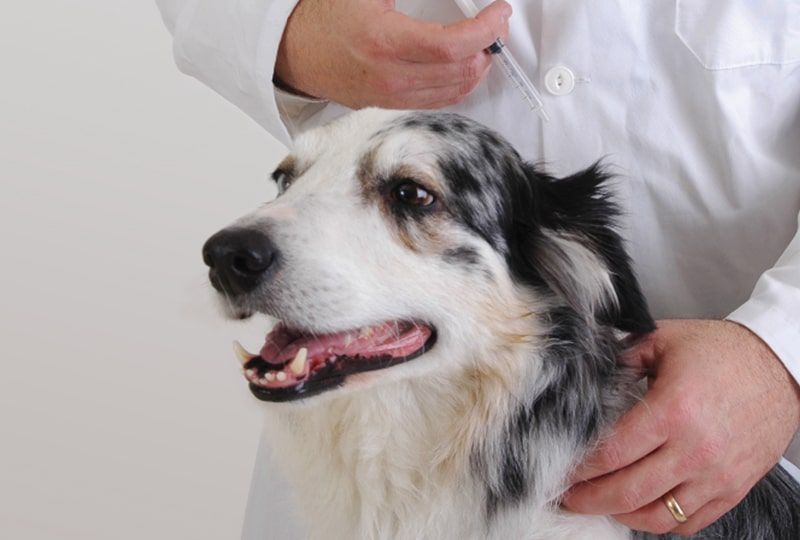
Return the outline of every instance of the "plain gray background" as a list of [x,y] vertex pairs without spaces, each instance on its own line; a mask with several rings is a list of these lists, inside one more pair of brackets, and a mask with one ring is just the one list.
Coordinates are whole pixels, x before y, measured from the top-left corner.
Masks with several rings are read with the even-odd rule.
[[197,82],[179,73],[172,62],[171,40],[152,1],[52,0],[13,3],[0,20],[0,285],[0,430],[0,537],[8,539],[231,539],[239,537],[260,426],[259,404],[250,396],[231,351],[230,342],[237,337],[256,349],[267,324],[263,321],[242,325],[222,322],[212,304],[200,255],[201,243],[216,230],[274,195],[267,175],[284,154],[280,145],[244,115]]

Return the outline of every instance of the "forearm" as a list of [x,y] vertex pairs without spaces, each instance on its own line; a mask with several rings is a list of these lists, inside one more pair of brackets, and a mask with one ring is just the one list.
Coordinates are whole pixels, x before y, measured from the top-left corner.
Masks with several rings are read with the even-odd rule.
[[782,362],[786,370],[792,377],[797,385],[800,385],[800,319],[797,315],[800,311],[800,233],[796,233],[794,238],[774,266],[761,275],[748,301],[726,318],[744,326],[762,339]]

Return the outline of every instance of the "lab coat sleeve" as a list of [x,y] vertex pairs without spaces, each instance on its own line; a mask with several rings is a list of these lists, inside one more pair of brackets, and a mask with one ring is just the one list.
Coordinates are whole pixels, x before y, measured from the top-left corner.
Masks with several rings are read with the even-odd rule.
[[744,325],[766,342],[780,359],[796,381],[800,384],[800,232],[796,232],[794,238],[774,266],[762,274],[757,282],[749,300],[726,318]]
[[174,37],[173,53],[178,67],[181,71],[198,79],[238,107],[262,126],[277,139],[288,146],[295,131],[293,118],[309,115],[308,109],[325,107],[325,101],[303,98],[278,89],[272,82],[278,49],[285,25],[298,0],[156,0],[165,24]]

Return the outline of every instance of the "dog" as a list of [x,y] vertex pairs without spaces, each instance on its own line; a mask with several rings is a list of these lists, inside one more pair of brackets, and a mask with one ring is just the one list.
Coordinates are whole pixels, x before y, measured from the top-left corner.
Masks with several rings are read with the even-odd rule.
[[[628,530],[607,516],[576,516],[558,507],[570,472],[611,424],[636,401],[639,375],[618,362],[627,345],[656,328],[615,225],[618,212],[608,192],[608,176],[599,165],[559,180],[526,163],[497,133],[455,114],[365,109],[299,136],[292,152],[271,175],[278,187],[278,198],[212,236],[202,248],[210,279],[229,317],[245,318],[259,311],[279,320],[257,355],[237,347],[252,394],[266,402],[267,425],[278,461],[290,480],[312,539],[577,539],[658,538]],[[800,488],[777,466],[738,507],[695,538],[762,539],[800,539]]]

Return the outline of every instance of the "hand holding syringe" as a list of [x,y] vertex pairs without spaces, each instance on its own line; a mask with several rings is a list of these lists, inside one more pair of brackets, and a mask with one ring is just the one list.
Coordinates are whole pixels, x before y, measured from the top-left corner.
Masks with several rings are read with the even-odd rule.
[[284,90],[301,95],[312,96],[355,109],[372,106],[394,109],[438,109],[460,103],[483,81],[495,56],[484,53],[486,48],[496,36],[506,36],[511,8],[504,0],[495,0],[480,12],[480,18],[469,18],[444,25],[404,14],[394,8],[394,2],[351,0],[302,0],[293,12],[285,28],[278,53],[273,78]]
[[[520,92],[532,111],[537,112],[544,121],[548,121],[549,117],[544,109],[540,95],[513,56],[499,37],[488,49],[500,65],[507,77]],[[479,10],[472,0],[454,0],[466,17],[474,18],[478,14]]]

